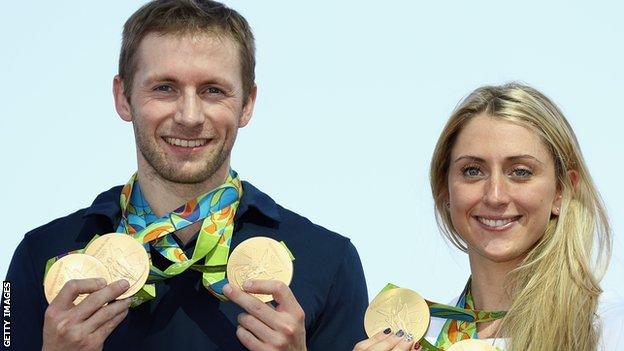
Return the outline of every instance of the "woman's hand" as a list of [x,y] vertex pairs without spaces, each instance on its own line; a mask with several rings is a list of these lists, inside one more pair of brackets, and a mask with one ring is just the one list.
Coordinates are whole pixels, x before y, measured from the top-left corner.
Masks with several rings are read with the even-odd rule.
[[395,333],[394,334],[390,328],[386,328],[369,339],[364,340],[355,345],[353,351],[397,351],[420,350],[420,346],[418,343],[414,344],[414,341],[411,335],[405,333],[404,331],[400,330]]

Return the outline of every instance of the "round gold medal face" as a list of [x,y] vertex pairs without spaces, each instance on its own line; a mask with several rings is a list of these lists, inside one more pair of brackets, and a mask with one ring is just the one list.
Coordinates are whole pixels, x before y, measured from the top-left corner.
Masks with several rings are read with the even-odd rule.
[[394,331],[402,330],[406,333],[411,334],[415,340],[420,340],[426,332],[429,324],[430,316],[428,305],[422,297],[417,293],[409,289],[403,288],[394,288],[380,294],[371,302],[366,311],[364,318],[364,324],[367,335],[371,337],[381,331],[389,327]]
[[116,233],[103,235],[91,242],[85,250],[85,254],[92,256],[104,264],[110,273],[110,277],[112,282],[122,279],[127,280],[130,285],[129,289],[117,298],[117,300],[126,298],[132,296],[142,288],[148,278],[150,266],[148,255],[143,246],[129,235]]
[[447,351],[496,351],[496,348],[492,345],[482,340],[474,339],[468,339],[457,342],[449,347]]
[[[49,304],[56,297],[67,281],[74,279],[101,278],[106,280],[107,284],[112,282],[108,271],[104,265],[94,257],[83,254],[69,254],[56,261],[49,269],[44,281],[44,291],[46,298]],[[76,304],[80,303],[88,294],[80,294],[73,302]]]
[[[264,237],[253,237],[242,242],[232,251],[227,264],[227,277],[230,283],[242,289],[243,283],[248,280],[278,280],[284,282],[287,286],[291,282],[293,274],[293,265],[289,254],[285,248],[278,242],[270,238]],[[274,299],[272,295],[256,294],[252,294],[264,302],[268,302]]]

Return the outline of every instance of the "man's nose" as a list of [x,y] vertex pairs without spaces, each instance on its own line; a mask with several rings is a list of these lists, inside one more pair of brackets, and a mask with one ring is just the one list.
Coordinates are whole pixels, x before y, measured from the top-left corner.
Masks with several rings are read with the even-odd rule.
[[205,119],[202,109],[202,100],[193,92],[185,92],[185,93],[181,99],[180,99],[178,108],[174,117],[174,121],[179,124],[183,125],[187,127],[194,127],[203,124]]
[[509,195],[507,187],[507,180],[503,174],[496,173],[491,176],[488,180],[485,186],[483,199],[484,203],[490,207],[499,207],[505,205],[509,202]]

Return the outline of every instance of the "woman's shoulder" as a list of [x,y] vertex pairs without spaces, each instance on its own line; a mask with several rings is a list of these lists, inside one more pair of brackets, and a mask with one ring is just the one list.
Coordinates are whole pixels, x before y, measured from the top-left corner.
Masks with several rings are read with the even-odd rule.
[[601,336],[600,346],[599,350],[611,351],[612,350],[624,350],[624,299],[622,299],[620,295],[614,292],[604,292],[599,301],[598,314],[598,320]]

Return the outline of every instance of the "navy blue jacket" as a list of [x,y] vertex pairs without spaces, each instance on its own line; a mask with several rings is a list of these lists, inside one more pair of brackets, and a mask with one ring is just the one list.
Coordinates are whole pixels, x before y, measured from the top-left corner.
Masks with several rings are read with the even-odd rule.
[[[276,204],[271,198],[248,183],[243,181],[244,194],[236,214],[232,248],[244,240],[254,236],[266,236],[285,242],[295,257],[293,279],[290,286],[305,313],[307,344],[310,351],[351,350],[356,342],[366,337],[363,327],[363,317],[368,301],[362,266],[356,250],[348,239],[312,223],[308,220]],[[201,274],[191,269],[177,276],[156,284],[157,298],[130,310],[126,318],[109,337],[104,346],[104,350],[245,350],[235,336],[237,315],[243,310],[232,302],[220,302],[201,285]],[[11,350],[41,350],[44,315],[47,305],[42,286],[45,263],[50,257],[86,246],[93,235],[114,232],[121,217],[119,202],[121,187],[116,187],[99,195],[90,207],[53,221],[26,234],[14,253],[6,279],[11,282]],[[190,252],[195,244],[193,239],[184,249]]]

